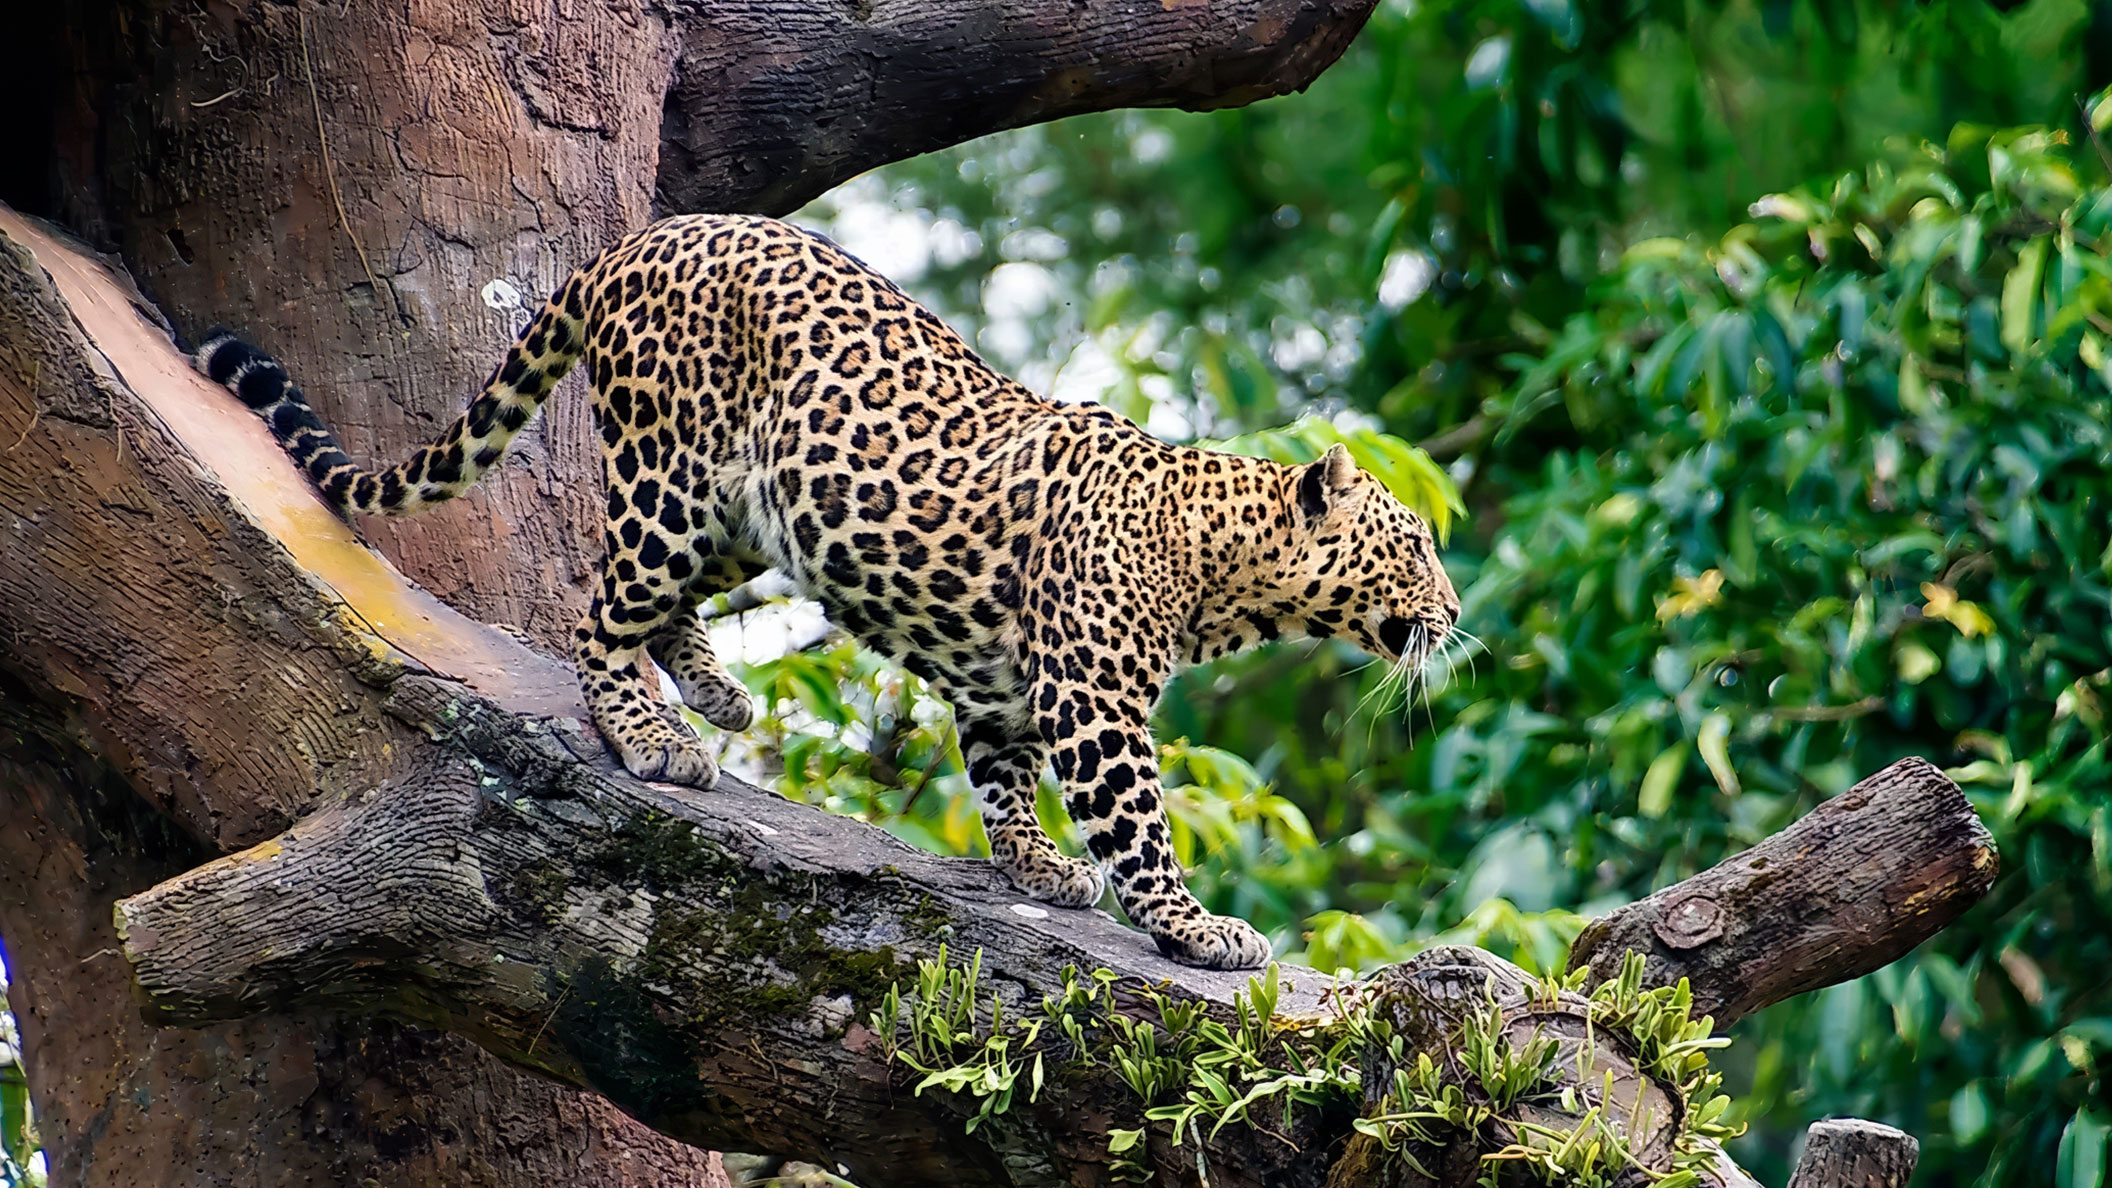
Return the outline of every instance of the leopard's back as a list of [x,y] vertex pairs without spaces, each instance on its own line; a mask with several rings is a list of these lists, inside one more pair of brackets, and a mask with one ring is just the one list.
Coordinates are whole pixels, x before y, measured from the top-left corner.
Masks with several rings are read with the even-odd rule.
[[987,366],[951,328],[833,243],[786,223],[740,216],[694,216],[665,220],[598,260],[586,284],[587,362],[608,463],[611,554],[641,570],[675,550],[676,536],[703,534],[715,549],[783,571],[824,605],[832,621],[965,700],[992,703],[1017,695],[1016,648],[1021,569],[1047,505],[1039,475],[1049,438],[1073,432],[1079,413],[1046,402]]

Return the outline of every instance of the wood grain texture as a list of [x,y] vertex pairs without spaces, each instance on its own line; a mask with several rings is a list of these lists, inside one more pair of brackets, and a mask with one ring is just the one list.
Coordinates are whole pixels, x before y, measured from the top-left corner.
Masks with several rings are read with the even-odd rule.
[[1882,1124],[1852,1118],[1815,1122],[1808,1130],[1805,1147],[1790,1180],[1788,1188],[1902,1188],[1909,1180],[1918,1160],[1918,1141],[1904,1132]]
[[[115,250],[146,293],[188,339],[226,323],[282,358],[356,457],[395,458],[447,425],[490,371],[526,315],[574,267],[651,217],[662,103],[676,47],[665,19],[641,0],[567,4],[417,0],[341,4],[163,0],[61,0],[67,11],[56,56],[73,67],[56,116],[61,148],[53,214],[92,243]],[[433,595],[486,621],[513,623],[552,643],[574,626],[601,543],[597,459],[584,401],[569,392],[553,402],[504,467],[467,498],[421,518],[363,524],[368,540]]]
[[1771,1003],[1871,972],[1899,958],[1956,919],[1991,888],[1999,865],[1993,839],[1960,789],[1925,759],[1904,759],[1868,777],[1749,851],[1588,924],[1571,949],[1570,968],[1589,968],[1591,985],[1615,975],[1630,949],[1647,955],[1647,980],[1666,985],[1684,976],[1692,983],[1696,1015],[1711,1014],[1721,1028]]

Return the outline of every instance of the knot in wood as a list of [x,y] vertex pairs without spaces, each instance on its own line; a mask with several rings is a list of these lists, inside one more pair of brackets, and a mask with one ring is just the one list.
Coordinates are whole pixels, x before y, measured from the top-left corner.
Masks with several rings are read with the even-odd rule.
[[1692,949],[1722,936],[1724,931],[1723,911],[1717,901],[1706,895],[1697,894],[1679,899],[1667,904],[1653,924],[1653,931],[1664,944],[1676,950]]

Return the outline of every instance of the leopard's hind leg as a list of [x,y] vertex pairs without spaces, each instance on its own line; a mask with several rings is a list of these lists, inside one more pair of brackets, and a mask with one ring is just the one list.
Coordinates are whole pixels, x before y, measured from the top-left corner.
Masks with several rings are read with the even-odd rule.
[[[657,676],[649,682],[641,666],[649,644],[670,625],[678,611],[692,607],[688,590],[706,561],[716,556],[701,531],[712,520],[679,470],[654,476],[640,464],[636,437],[610,431],[614,414],[607,401],[597,399],[594,413],[605,442],[604,477],[608,498],[605,551],[598,591],[576,629],[574,655],[582,690],[595,725],[633,775],[701,787],[715,784],[719,767],[703,741],[660,695]],[[653,395],[642,387],[630,407],[642,407]]]
[[630,772],[642,778],[659,779],[699,787],[710,787],[718,777],[717,763],[700,739],[658,695],[639,667],[647,642],[666,622],[681,599],[674,593],[628,597],[642,588],[642,583],[623,583],[605,570],[602,593],[594,599],[575,632],[574,656],[585,699],[596,726]]
[[685,704],[715,726],[733,732],[744,730],[753,722],[753,701],[748,689],[732,676],[716,656],[707,631],[696,610],[700,604],[761,574],[763,563],[722,555],[705,556],[685,592],[685,603],[647,643],[648,654],[673,678]]

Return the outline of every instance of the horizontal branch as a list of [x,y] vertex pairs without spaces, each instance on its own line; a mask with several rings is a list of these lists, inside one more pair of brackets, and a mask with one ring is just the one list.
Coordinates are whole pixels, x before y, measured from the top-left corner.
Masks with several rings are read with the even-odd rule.
[[1903,759],[1872,775],[1746,852],[1590,923],[1572,946],[1570,968],[1589,968],[1593,985],[1616,974],[1630,949],[1648,956],[1646,979],[1654,985],[1689,979],[1697,1008],[1725,1026],[1776,1001],[1867,974],[1897,959],[1951,923],[1991,888],[1998,866],[1993,839],[1958,786],[1923,759]]
[[999,131],[1066,116],[1125,107],[1224,108],[1302,89],[1339,57],[1375,7],[1375,0],[1104,0],[1086,5],[1060,0],[863,0],[835,5],[677,0],[671,16],[680,45],[675,77],[665,103],[657,201],[663,211],[736,210],[783,213],[871,167]]
[[[863,1184],[1023,1184],[940,1094],[919,1098],[895,1084],[867,1018],[893,984],[914,982],[919,960],[980,952],[987,982],[1021,1008],[1061,985],[1064,966],[1118,970],[1128,982],[1225,1003],[1246,977],[1177,967],[1103,912],[1057,910],[1022,899],[984,861],[933,857],[872,828],[725,780],[709,794],[634,781],[607,763],[597,737],[565,720],[524,718],[443,679],[405,674],[391,684],[389,712],[436,742],[389,783],[349,803],[317,811],[277,839],[185,874],[120,904],[124,947],[157,1021],[190,1025],[303,1006],[390,1014],[466,1034],[503,1059],[597,1091],[652,1127],[705,1147],[789,1153],[851,1169]],[[1107,1114],[1119,1086],[1105,1078],[1080,1080],[1011,1118],[1049,1166],[1105,1164]],[[1229,1142],[1224,1164],[1252,1169],[1228,1183],[1298,1182],[1279,1158]]]

